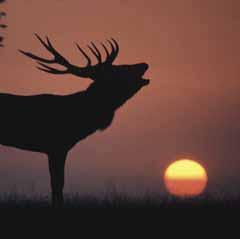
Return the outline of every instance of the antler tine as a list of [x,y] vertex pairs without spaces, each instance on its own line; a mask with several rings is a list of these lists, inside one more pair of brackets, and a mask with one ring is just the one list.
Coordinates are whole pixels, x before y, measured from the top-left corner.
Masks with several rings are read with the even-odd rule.
[[19,52],[20,52],[24,55],[33,59],[39,61],[50,64],[56,62],[54,60],[50,60],[39,57],[29,52],[24,52],[26,51],[19,50]]
[[106,59],[108,59],[110,55],[108,50],[106,46],[102,43],[101,44],[104,49],[106,53],[106,57],[107,55]]
[[36,67],[39,69],[48,73],[57,74],[66,74],[70,72],[67,70],[59,70],[48,66],[40,62],[37,63],[43,67]]
[[57,61],[61,61],[62,65],[66,66],[68,64],[67,60],[58,53],[53,47],[48,37],[46,37],[47,41],[47,43],[37,34],[35,32],[35,35],[40,42],[54,57],[55,58],[51,60],[40,57],[33,54],[29,52],[27,52],[20,50],[18,51],[20,52],[26,56],[31,58],[35,60],[50,64],[56,63],[60,63]]
[[35,35],[40,42],[47,50],[51,52],[51,49],[50,48],[43,40],[36,32]]
[[99,51],[96,46],[92,41],[91,43],[93,47],[92,49],[92,47],[88,45],[88,47],[90,50],[95,56],[99,62],[97,62],[101,64],[102,63],[102,59],[100,51]]
[[117,58],[119,51],[119,44],[117,42],[114,38],[111,38],[111,39],[114,43],[116,47],[115,49],[116,49],[115,53]]
[[90,58],[80,46],[76,43],[76,45],[80,52],[84,55],[87,60],[87,66],[91,66],[91,59]]
[[[68,61],[54,48],[47,35],[46,38],[47,43],[37,34],[35,32],[35,35],[42,44],[54,57],[54,59],[50,62],[44,62],[47,63],[57,63],[62,65],[66,67],[68,67],[70,65]],[[40,58],[39,60],[41,61]]]
[[91,43],[95,50],[98,56],[99,63],[102,63],[102,59],[101,54],[97,47],[96,46],[92,41]]
[[[110,42],[110,40],[107,40],[110,45],[111,45],[112,51],[109,57],[107,58],[106,63],[111,64],[112,64],[114,60],[115,60],[117,56],[119,51],[119,47],[117,41],[112,38]],[[113,44],[112,42],[112,41],[113,41]]]
[[[38,61],[40,61],[46,63],[51,64],[55,63],[55,59],[49,60],[50,59],[45,59],[41,57],[35,55],[29,52],[24,52],[26,51],[19,50],[19,52],[26,56]],[[35,35],[40,42],[47,50],[51,52],[50,48],[42,39],[39,35],[35,33]]]
[[53,54],[55,58],[55,62],[62,65],[66,67],[69,67],[70,64],[69,63],[58,51],[54,48],[48,37],[46,37],[46,38],[48,45],[49,51]]

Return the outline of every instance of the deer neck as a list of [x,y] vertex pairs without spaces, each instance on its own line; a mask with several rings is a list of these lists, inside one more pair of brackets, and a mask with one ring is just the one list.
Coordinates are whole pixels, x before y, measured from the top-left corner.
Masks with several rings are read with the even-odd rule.
[[89,86],[85,93],[88,100],[90,102],[94,105],[97,105],[104,109],[108,111],[114,111],[118,108],[125,103],[128,98],[127,95],[121,94],[120,93],[116,87],[112,87],[112,89],[110,86],[104,87],[101,85],[93,84]]

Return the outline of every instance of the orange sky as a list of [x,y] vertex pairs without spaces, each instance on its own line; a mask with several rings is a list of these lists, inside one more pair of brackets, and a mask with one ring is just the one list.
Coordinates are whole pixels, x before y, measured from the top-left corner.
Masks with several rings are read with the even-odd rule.
[[[19,48],[45,54],[33,36],[34,32],[51,37],[56,47],[76,63],[82,64],[83,60],[72,43],[77,41],[84,46],[91,40],[100,41],[112,37],[118,39],[121,49],[116,63],[132,63],[147,62],[151,66],[146,77],[151,79],[151,84],[143,90],[118,112],[111,128],[90,137],[78,145],[70,152],[66,170],[67,174],[66,191],[88,192],[99,192],[115,183],[121,190],[144,192],[146,189],[163,191],[162,171],[173,159],[186,153],[192,155],[208,168],[209,186],[212,191],[225,191],[230,193],[237,189],[236,182],[240,181],[239,171],[240,169],[238,144],[240,136],[239,120],[240,56],[240,2],[233,0],[123,0],[82,1],[76,0],[41,0],[10,0],[1,6],[9,14],[5,20],[9,27],[6,31],[5,48],[0,49],[1,91],[22,94],[51,93],[66,94],[84,89],[90,81],[68,76],[58,76],[48,75],[35,69],[33,62],[16,53]],[[12,187],[29,191],[34,187],[36,191],[42,191],[48,188],[48,174],[46,156],[38,154],[0,146],[0,190],[5,191]]]

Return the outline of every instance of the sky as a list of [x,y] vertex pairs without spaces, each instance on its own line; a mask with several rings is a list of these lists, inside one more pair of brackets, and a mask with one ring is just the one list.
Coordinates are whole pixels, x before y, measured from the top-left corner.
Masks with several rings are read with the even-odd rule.
[[[36,69],[34,63],[18,53],[18,49],[29,50],[43,56],[48,56],[33,36],[35,32],[43,36],[48,35],[60,51],[75,63],[80,65],[85,63],[73,43],[77,42],[83,47],[91,41],[100,42],[112,37],[118,40],[120,47],[120,53],[115,63],[122,64],[148,63],[150,67],[146,75],[152,82],[118,111],[111,127],[104,131],[91,136],[74,147],[69,154],[66,166],[66,192],[88,193],[97,194],[115,187],[120,191],[131,193],[144,193],[149,190],[158,193],[165,193],[162,177],[167,166],[176,159],[187,156],[200,162],[207,169],[209,180],[207,190],[212,193],[230,195],[240,192],[240,153],[239,148],[240,128],[239,124],[240,86],[240,46],[240,3],[235,0],[106,0],[99,1],[89,0],[47,0],[9,0],[0,7],[7,12],[7,18],[3,20],[9,27],[4,30],[5,40],[5,47],[0,49],[0,91],[22,95],[29,95],[42,93],[65,94],[84,90],[92,81],[65,75],[61,76],[48,75]],[[49,180],[46,155],[0,146],[0,192],[17,191],[44,193],[49,191]]]

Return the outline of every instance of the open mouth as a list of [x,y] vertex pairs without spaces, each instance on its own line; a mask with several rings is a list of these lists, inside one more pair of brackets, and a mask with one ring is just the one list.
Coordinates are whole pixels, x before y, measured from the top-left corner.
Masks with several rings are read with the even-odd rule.
[[141,82],[142,80],[143,85],[147,85],[151,82],[149,81],[151,80],[143,78],[144,74],[145,74],[149,67],[146,63],[145,66],[145,68],[144,66]]
[[149,79],[145,79],[144,76],[144,75],[148,69],[149,68],[148,64],[144,63],[142,65],[141,63],[141,68],[139,69],[138,74],[137,80],[139,81],[140,79],[141,85],[142,85],[144,86],[149,84],[150,82],[150,80]]
[[147,71],[149,67],[148,64],[143,64],[142,71],[143,76],[144,75],[146,71]]
[[141,80],[143,85],[147,85],[151,82],[150,81],[149,79],[144,79],[142,78]]

